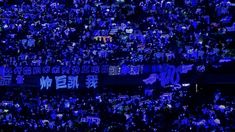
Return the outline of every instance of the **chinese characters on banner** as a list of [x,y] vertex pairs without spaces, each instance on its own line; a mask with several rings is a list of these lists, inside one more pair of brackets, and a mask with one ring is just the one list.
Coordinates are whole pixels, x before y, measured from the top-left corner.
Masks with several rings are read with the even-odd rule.
[[51,74],[56,75],[60,74],[65,75],[69,75],[88,74],[97,74],[116,75],[139,75],[143,73],[143,65],[135,65],[137,66],[131,65],[114,66],[104,65],[100,65],[102,66],[96,65],[83,65],[79,66],[35,66],[29,66],[21,67],[23,66],[9,67],[0,68],[0,77],[3,73],[6,75],[34,75]]
[[99,117],[88,116],[86,117],[81,118],[80,122],[86,122],[90,124],[94,124],[99,125],[101,120],[100,119]]
[[0,80],[0,86],[9,86],[11,84],[12,80],[12,76],[2,76]]
[[120,66],[109,66],[109,74],[110,76],[117,75],[129,75],[127,74],[132,75],[140,75],[142,72],[143,66],[139,65],[138,66],[128,65],[124,65]]
[[40,79],[40,83],[41,89],[47,88],[45,89],[47,89],[51,87],[52,85],[52,78],[51,80],[48,76],[46,77],[42,76]]
[[69,89],[74,88],[78,88],[79,86],[78,80],[78,76],[68,76],[68,85],[67,86]]
[[89,88],[95,88],[93,89],[97,88],[98,80],[98,76],[96,75],[88,75],[86,79],[86,87]]
[[[12,83],[12,78],[14,78],[10,75],[5,75],[7,76],[1,76],[0,79],[0,86],[10,86]],[[15,77],[16,83],[16,84],[20,85],[24,84],[24,76],[22,75],[17,75],[16,79]]]
[[22,75],[17,75],[16,79],[16,83],[20,85],[24,84],[24,76]]
[[[55,76],[55,85],[56,89],[66,89],[64,88],[71,89],[78,89],[79,87],[79,81],[78,76],[69,76],[64,75],[60,76]],[[98,76],[96,75],[88,75],[86,78],[86,83],[85,81],[86,87],[87,88],[97,88],[98,84]],[[52,87],[52,85],[53,79],[48,76],[46,77],[42,76],[40,79],[40,83],[41,89],[48,89]]]
[[76,90],[79,86],[78,80],[78,76],[67,76],[63,75],[61,76],[57,76],[55,77],[56,83],[56,89],[68,88],[69,89],[75,89],[76,87]]
[[56,76],[55,78],[56,82],[56,89],[68,88],[67,87],[67,79],[66,81],[67,77],[64,75],[60,76]]

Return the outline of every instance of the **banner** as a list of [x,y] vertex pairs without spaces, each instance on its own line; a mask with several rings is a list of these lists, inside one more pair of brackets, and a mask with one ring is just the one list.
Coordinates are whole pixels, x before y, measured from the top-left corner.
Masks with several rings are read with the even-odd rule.
[[0,67],[0,76],[4,74],[9,75],[13,75],[11,74],[18,75],[34,75],[51,74],[58,75],[62,74],[69,75],[88,74],[99,74],[118,75],[138,75],[142,73],[143,65],[136,65],[138,66],[130,65],[114,66],[104,65],[98,66],[100,65],[84,65],[80,66],[29,66],[21,67],[23,66],[9,67]]
[[[117,82],[120,83],[127,83],[132,82],[136,84],[137,83],[141,85],[152,85],[158,81],[159,81],[161,86],[164,87],[169,84],[176,85],[180,83],[181,78],[181,74],[186,74],[190,71],[201,72],[205,72],[205,66],[201,65],[195,67],[193,64],[185,65],[178,65],[178,66],[166,64],[160,65],[122,65],[118,66],[102,65],[92,65],[70,66],[27,66],[7,67],[1,66],[1,72],[3,76],[0,76],[0,86],[20,86],[37,87],[43,90],[47,90],[52,88],[57,89],[81,89],[79,88],[95,89],[102,86],[100,85],[111,85]],[[145,75],[149,75],[148,79]],[[140,80],[137,82],[134,80]]]

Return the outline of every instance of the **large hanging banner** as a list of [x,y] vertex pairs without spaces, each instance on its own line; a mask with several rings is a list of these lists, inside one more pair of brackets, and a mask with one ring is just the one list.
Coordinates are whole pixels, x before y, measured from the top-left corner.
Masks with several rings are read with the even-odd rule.
[[[95,89],[102,86],[106,80],[101,78],[105,77],[111,78],[117,76],[123,77],[126,76],[133,76],[134,78],[143,80],[143,84],[150,85],[154,84],[155,82],[159,81],[162,87],[164,87],[169,84],[179,84],[180,82],[181,74],[187,74],[189,71],[204,72],[206,67],[202,65],[196,66],[192,64],[186,65],[178,65],[178,66],[166,64],[160,65],[126,65],[116,66],[102,65],[100,66],[96,65],[68,66],[24,66],[10,67],[0,66],[0,86],[28,86],[37,87],[41,89],[45,89],[47,90],[52,88],[61,89],[77,89],[82,88]],[[148,75],[150,76],[147,79],[142,77]]]

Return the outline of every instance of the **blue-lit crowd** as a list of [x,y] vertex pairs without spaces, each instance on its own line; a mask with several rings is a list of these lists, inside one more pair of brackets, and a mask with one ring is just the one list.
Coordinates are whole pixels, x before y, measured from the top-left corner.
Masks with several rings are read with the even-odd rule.
[[1,1],[0,16],[0,63],[7,65],[19,65],[23,66],[32,65],[74,65],[89,64],[93,65],[100,64],[112,64],[116,65],[127,64],[136,64],[177,63],[186,63],[190,62],[197,63],[212,63],[216,62],[221,58],[230,56],[229,47],[233,38],[226,37],[227,27],[233,25],[229,11],[230,2],[226,0],[218,0],[208,1],[204,0],[196,4],[190,3],[190,0],[184,7],[177,7],[174,1],[170,0],[127,0],[123,1],[109,0],[71,0],[67,1],[61,0],[22,0],[16,1],[10,0],[8,1]]
[[[13,66],[29,66],[62,65],[66,66],[79,65],[116,65],[160,64],[164,63],[177,64],[195,63],[204,64],[215,64],[222,58],[231,57],[230,47],[234,40],[226,34],[234,27],[232,15],[229,11],[231,3],[227,0],[201,0],[194,4],[189,0],[182,6],[177,6],[173,0],[14,0],[0,0],[0,65]],[[0,131],[106,131],[176,131],[235,131],[235,101],[234,97],[224,95],[218,91],[204,100],[194,95],[188,89],[172,90],[148,96],[143,94],[129,95],[112,92],[104,92],[88,95],[78,95],[73,93],[69,95],[63,94],[54,95],[42,94],[26,88],[12,88],[5,91],[0,88]]]
[[0,115],[0,130],[17,131],[108,131],[179,131],[231,131],[235,130],[235,114],[234,110],[235,100],[234,96],[226,96],[222,93],[218,91],[211,95],[207,95],[206,99],[202,99],[202,97],[196,97],[185,89],[175,91],[161,92],[158,94],[149,95],[137,94],[129,95],[110,92],[104,92],[100,94],[78,95],[77,94],[37,95],[30,90],[26,90],[13,89],[1,92]]

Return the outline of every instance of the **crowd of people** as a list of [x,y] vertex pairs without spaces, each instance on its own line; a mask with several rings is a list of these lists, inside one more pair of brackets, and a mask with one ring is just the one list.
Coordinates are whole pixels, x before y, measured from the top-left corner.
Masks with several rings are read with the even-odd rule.
[[[187,87],[176,91],[171,90],[166,92],[159,92],[159,94],[145,95],[141,94],[131,95],[132,94],[126,95],[110,92],[86,95],[68,94],[69,95],[59,94],[52,96],[45,94],[34,94],[31,90],[21,89],[13,89],[1,92],[0,119],[0,130],[17,131],[17,130],[32,131],[47,131],[51,130],[56,131],[133,131],[231,131],[235,130],[235,114],[234,110],[235,100],[234,96],[226,96],[222,93],[218,91],[213,94],[207,96],[206,100],[202,100],[201,96],[197,99],[197,95],[190,93]],[[196,99],[197,104],[193,103]]]
[[[219,59],[231,56],[230,46],[234,40],[226,34],[232,27],[235,32],[235,25],[232,16],[229,11],[230,4],[229,0],[201,0],[196,3],[192,3],[188,0],[184,5],[178,7],[173,0],[16,0],[10,0],[4,1],[0,0],[0,66],[30,66],[63,65],[67,66],[78,65],[126,65],[171,63],[176,64],[191,63],[210,64],[217,63]],[[185,88],[158,93],[130,95],[123,95],[113,92],[104,92],[89,95],[65,94],[52,95],[35,93],[30,89],[9,88],[5,91],[0,90],[0,131],[80,131],[179,131],[235,131],[235,114],[234,110],[235,102],[234,97],[226,96],[217,91],[214,95],[208,96],[208,100],[202,99]]]
[[231,16],[229,9],[230,2],[227,0],[201,1],[195,5],[188,3],[184,6],[180,7],[176,7],[174,0],[127,0],[123,1],[109,0],[69,0],[72,2],[61,0],[26,0],[10,1],[1,1],[0,16],[0,50],[0,65],[17,65],[21,66],[32,65],[74,65],[89,64],[93,65],[108,64],[118,65],[125,64],[133,64],[172,63],[184,63],[191,62],[212,63],[217,61],[221,58],[230,56],[229,46],[233,40],[226,36],[227,31],[226,27],[232,25]]

